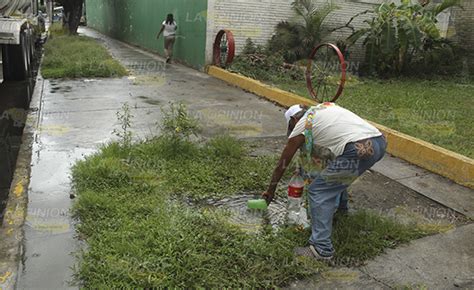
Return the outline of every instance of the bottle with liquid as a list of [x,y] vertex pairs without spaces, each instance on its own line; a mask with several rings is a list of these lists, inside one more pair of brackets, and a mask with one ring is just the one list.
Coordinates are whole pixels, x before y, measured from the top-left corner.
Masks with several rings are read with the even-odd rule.
[[303,205],[304,180],[300,174],[295,174],[290,180],[288,187],[288,223],[298,225],[305,227],[309,226],[307,217],[306,210]]

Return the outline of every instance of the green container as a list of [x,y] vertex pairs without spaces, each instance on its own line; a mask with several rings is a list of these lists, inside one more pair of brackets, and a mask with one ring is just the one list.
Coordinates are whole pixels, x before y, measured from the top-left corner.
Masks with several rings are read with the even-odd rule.
[[255,209],[262,210],[266,210],[268,207],[266,200],[262,199],[256,199],[252,200],[248,200],[247,205],[249,209]]

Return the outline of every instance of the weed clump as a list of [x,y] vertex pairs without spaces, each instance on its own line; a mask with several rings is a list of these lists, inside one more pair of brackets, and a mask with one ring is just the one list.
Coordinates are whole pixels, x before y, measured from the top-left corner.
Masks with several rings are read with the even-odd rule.
[[211,155],[217,158],[229,159],[239,159],[244,157],[248,153],[243,142],[239,141],[232,137],[227,135],[218,136],[210,140],[207,145],[208,150]]
[[131,113],[131,109],[127,102],[122,105],[121,111],[116,112],[117,120],[118,120],[120,125],[120,129],[115,129],[113,132],[119,139],[122,146],[128,148],[131,146],[132,138],[132,133],[130,130],[132,123],[133,116]]
[[160,127],[164,136],[176,141],[190,140],[189,139],[190,136],[195,135],[196,136],[199,131],[199,127],[196,119],[188,114],[186,106],[181,102],[176,103],[170,102],[168,108],[162,108],[161,110],[163,117]]

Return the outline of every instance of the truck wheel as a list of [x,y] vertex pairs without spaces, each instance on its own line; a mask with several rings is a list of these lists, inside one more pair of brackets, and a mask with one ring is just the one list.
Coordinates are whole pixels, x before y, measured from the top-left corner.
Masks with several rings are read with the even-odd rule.
[[26,46],[24,34],[22,34],[21,41],[20,45],[2,45],[3,60],[3,64],[4,80],[15,81],[20,81],[24,80],[28,77],[30,69],[29,62],[28,50]]
[[22,51],[23,49],[24,63],[25,75],[26,77],[30,77],[31,75],[31,64],[30,45],[30,37],[28,32],[26,30],[24,34],[23,33],[23,37],[22,46],[23,46]]

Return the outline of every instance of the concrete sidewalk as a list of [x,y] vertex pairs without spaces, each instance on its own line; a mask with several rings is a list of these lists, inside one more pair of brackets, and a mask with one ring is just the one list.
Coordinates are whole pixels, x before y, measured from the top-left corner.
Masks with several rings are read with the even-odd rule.
[[405,246],[390,250],[371,261],[366,265],[358,269],[340,268],[332,269],[316,279],[297,282],[291,285],[289,289],[414,289],[474,289],[474,261],[473,257],[474,251],[474,245],[471,239],[474,235],[474,224],[469,224],[446,233],[420,239]]
[[[166,66],[161,58],[104,36],[89,29],[83,29],[79,32],[98,39],[104,43],[115,57],[131,70],[131,76],[119,79],[45,80],[40,84],[43,88],[38,100],[38,125],[32,129],[36,139],[32,145],[32,156],[27,217],[24,228],[23,255],[17,281],[17,289],[63,289],[71,286],[73,267],[76,261],[73,255],[81,246],[74,236],[74,223],[69,212],[73,203],[68,196],[72,193],[70,178],[70,170],[75,161],[96,151],[99,146],[113,138],[112,131],[118,127],[116,113],[125,102],[129,103],[135,116],[133,130],[136,137],[144,137],[158,134],[157,122],[161,119],[160,106],[166,106],[168,102],[184,101],[192,114],[200,120],[205,137],[227,132],[241,138],[256,137],[285,137],[285,122],[282,116],[283,109],[244,91],[230,86],[203,73],[177,64]],[[396,172],[408,172],[403,163],[396,159],[387,158],[379,168],[380,173],[397,167]],[[456,241],[470,241],[472,237],[472,227],[465,231],[456,232]],[[429,248],[435,255],[445,250],[443,246]],[[466,257],[472,260],[472,248],[466,248]],[[411,251],[406,263],[416,258],[416,252]],[[462,204],[463,200],[454,199],[453,203]],[[402,261],[393,267],[405,267]],[[465,198],[470,202],[472,191]],[[440,183],[451,184],[441,178]],[[386,284],[374,282],[377,287]],[[402,247],[399,257],[404,257]],[[422,240],[411,244],[417,246]],[[455,187],[461,191],[465,189]]]

